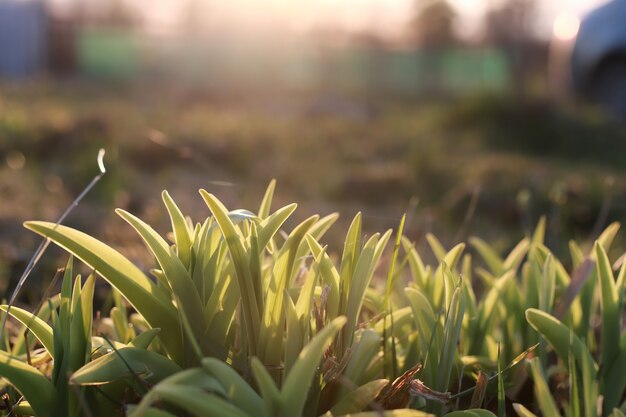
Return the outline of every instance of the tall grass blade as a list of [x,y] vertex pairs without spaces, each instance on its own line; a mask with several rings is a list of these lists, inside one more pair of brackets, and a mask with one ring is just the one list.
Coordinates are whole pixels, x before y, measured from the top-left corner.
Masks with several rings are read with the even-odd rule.
[[118,252],[94,238],[86,234],[68,227],[46,222],[26,222],[25,225],[28,229],[45,236],[87,264],[119,291],[147,321],[152,327],[161,328],[164,334],[169,334],[162,341],[169,354],[177,361],[182,363],[183,355],[181,331],[176,310],[165,291],[152,282],[147,276],[132,263]]
[[177,254],[183,265],[187,268],[190,266],[192,242],[190,232],[184,216],[181,211],[167,191],[162,191],[162,198],[169,214],[174,235]]
[[313,377],[324,352],[340,330],[346,323],[346,317],[338,317],[331,322],[323,329],[317,333],[302,351],[287,377],[286,377],[281,394],[281,401],[289,415],[301,415]]
[[[259,331],[261,323],[261,316],[255,292],[255,287],[261,287],[253,285],[251,274],[247,266],[249,265],[249,256],[243,244],[243,238],[241,234],[236,228],[228,216],[227,210],[217,198],[204,190],[200,190],[201,195],[209,207],[221,230],[229,249],[236,272],[237,280],[242,299],[242,305],[246,330],[248,345],[251,354],[255,355],[258,349],[259,337]],[[261,238],[259,233],[259,245],[262,245]]]
[[339,289],[341,296],[341,310],[346,312],[347,298],[350,292],[351,278],[353,277],[355,268],[361,252],[361,243],[362,237],[361,233],[362,225],[362,215],[359,211],[352,221],[345,239],[339,273],[340,274]]
[[379,238],[378,234],[374,234],[366,243],[360,252],[358,260],[354,268],[353,275],[349,278],[350,284],[344,286],[344,292],[347,288],[348,294],[345,312],[347,323],[342,332],[342,346],[344,350],[352,344],[354,333],[360,312],[363,304],[366,291],[369,286],[376,265],[377,265],[383,250],[392,232],[388,230],[383,236]]
[[206,358],[202,360],[202,366],[212,376],[217,379],[225,391],[227,398],[231,403],[236,404],[245,411],[251,415],[257,413],[261,413],[264,408],[263,400],[239,374],[230,366],[224,362],[214,358]]
[[531,240],[533,244],[543,244],[545,240],[546,226],[546,218],[545,216],[541,216],[539,221],[533,233]]
[[558,320],[549,314],[540,310],[534,309],[528,309],[526,312],[526,318],[533,328],[543,336],[553,348],[559,357],[565,364],[569,364],[569,353],[572,352],[578,364],[586,362],[592,364],[592,370],[594,377],[597,367],[587,347],[575,334],[571,334],[570,329]]
[[202,301],[195,285],[183,263],[179,258],[171,253],[170,248],[166,241],[159,235],[147,224],[131,214],[123,210],[119,209],[115,211],[135,229],[142,238],[146,245],[157,260],[175,296],[179,299],[178,310],[183,312],[189,318],[193,318],[192,327],[196,336],[201,335],[205,324]]
[[[398,362],[395,339],[393,335],[394,331],[393,312],[393,306],[391,302],[391,296],[398,276],[395,272],[398,255],[401,243],[401,240],[406,219],[406,213],[401,219],[400,224],[398,228],[397,235],[393,250],[389,271],[387,277],[384,306],[386,314],[384,315],[383,334],[383,354],[385,357],[385,364],[391,362],[391,369],[385,369],[385,376],[394,381],[398,374]],[[389,346],[387,342],[388,336],[386,333],[386,322],[388,315],[391,322],[391,334]],[[387,355],[390,349],[391,357],[388,359]]]
[[603,375],[610,369],[619,352],[620,338],[620,319],[621,313],[618,309],[619,297],[610,263],[605,251],[600,243],[596,243],[594,250],[597,261],[597,266],[596,270],[600,288],[602,316],[601,341],[601,362],[603,365]]
[[0,305],[0,309],[5,312],[9,311],[10,315],[19,321],[25,326],[27,326],[29,331],[36,337],[51,356],[54,356],[53,330],[51,326],[37,316],[29,312],[18,307],[13,307],[9,310],[9,305]]
[[138,377],[152,383],[156,383],[173,374],[181,370],[177,364],[157,353],[133,347],[122,347],[99,358],[88,363],[71,375],[70,383],[80,385],[99,385],[122,379],[133,378]]
[[504,262],[496,252],[485,242],[481,238],[473,237],[469,239],[470,243],[476,250],[481,256],[489,268],[493,275],[499,276],[505,271]]
[[312,225],[318,220],[318,216],[312,216],[303,222],[294,229],[277,255],[271,272],[269,286],[265,300],[265,307],[259,341],[259,355],[265,365],[279,366],[282,353],[282,344],[285,314],[284,299],[284,293],[291,285],[297,249]]
[[258,213],[258,217],[261,219],[264,219],[268,217],[271,209],[271,206],[275,190],[276,184],[276,180],[272,179],[269,183],[261,202]]
[[435,256],[439,262],[442,262],[447,252],[445,248],[436,236],[430,233],[427,233],[426,238],[428,243]]
[[371,381],[364,385],[357,388],[346,395],[335,405],[331,408],[330,412],[334,415],[346,415],[359,412],[369,405],[381,392],[389,383],[389,380],[385,379],[381,379],[377,380]]
[[[263,364],[254,356],[251,360],[251,368],[265,405],[265,411],[268,416],[287,416],[283,399],[282,399],[281,394],[272,377]],[[300,387],[301,390],[304,387]]]
[[607,226],[606,228],[600,235],[597,240],[600,245],[607,253],[611,247],[614,240],[621,226],[619,222],[614,222]]
[[310,249],[315,259],[316,264],[319,265],[319,271],[321,280],[323,284],[329,287],[328,296],[326,304],[326,316],[331,320],[335,318],[339,315],[339,310],[342,296],[340,286],[341,278],[330,257],[318,242],[311,235],[307,235],[306,239]]
[[535,397],[539,403],[539,407],[544,417],[560,417],[556,403],[555,403],[550,390],[546,382],[541,365],[538,358],[535,358],[529,361],[534,384],[534,389]]
[[506,417],[506,399],[505,401],[506,396],[504,386],[504,377],[502,372],[501,363],[501,346],[502,345],[498,344],[498,349],[497,366],[498,372],[497,377],[498,385],[497,389],[498,409],[498,417]]

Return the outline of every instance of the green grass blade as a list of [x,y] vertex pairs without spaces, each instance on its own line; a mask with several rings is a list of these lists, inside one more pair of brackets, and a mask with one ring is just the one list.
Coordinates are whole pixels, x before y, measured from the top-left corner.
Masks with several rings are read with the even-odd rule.
[[[314,239],[319,241],[337,220],[340,216],[336,213],[334,213],[321,218],[310,228],[310,229],[307,235],[313,237]],[[300,245],[296,254],[296,259],[301,259],[305,257],[311,250],[307,242],[309,241],[303,240]]]
[[316,264],[319,265],[319,270],[322,283],[330,288],[326,306],[326,315],[331,320],[338,316],[341,299],[340,288],[340,275],[333,263],[330,257],[318,242],[311,235],[307,235],[306,238],[311,251],[315,259]]
[[408,299],[417,328],[418,332],[418,339],[420,350],[425,362],[424,364],[425,368],[421,378],[428,386],[434,386],[436,382],[437,369],[441,343],[441,331],[437,317],[428,298],[420,290],[409,287],[405,289],[405,293]]
[[465,300],[461,295],[461,290],[458,286],[454,291],[450,305],[449,310],[447,311],[444,329],[443,348],[441,352],[438,366],[435,390],[442,392],[448,391],[448,387],[454,361],[457,351],[457,347],[464,315],[465,305]]
[[[83,320],[83,332],[87,337],[91,338],[92,332],[93,318],[94,314],[93,313],[95,285],[95,278],[96,278],[94,274],[90,274],[87,279],[83,285],[81,292],[81,297]],[[88,350],[90,349],[88,346]]]
[[[587,347],[576,335],[572,335],[569,328],[551,315],[538,309],[526,309],[526,318],[533,328],[543,336],[553,348],[559,357],[565,364],[569,364],[569,358],[570,346],[578,364],[584,361],[588,361],[588,363],[593,364],[594,374],[597,370],[597,366],[594,361]],[[570,335],[572,340],[570,345]]]
[[227,396],[227,394],[217,380],[213,377],[203,368],[191,368],[176,373],[171,376],[166,378],[160,382],[154,387],[147,394],[143,396],[139,404],[133,410],[129,417],[139,417],[144,415],[145,411],[149,409],[152,404],[159,400],[159,392],[168,387],[173,386],[199,388],[206,392],[216,393],[223,398]]
[[340,276],[340,281],[339,281],[341,297],[341,307],[343,312],[345,312],[345,306],[347,303],[347,298],[350,291],[351,278],[354,274],[354,270],[360,255],[361,250],[362,228],[362,215],[359,211],[352,221],[345,239],[340,268],[339,272]]
[[281,394],[281,399],[284,406],[284,410],[288,412],[286,415],[301,415],[313,377],[324,352],[329,345],[346,322],[346,317],[338,317],[331,322],[312,338],[312,339],[302,351],[287,377],[286,377]]
[[605,384],[603,392],[604,396],[604,404],[606,404],[606,408],[602,407],[607,411],[615,407],[618,407],[626,389],[626,372],[624,371],[626,368],[626,342],[626,337],[622,336],[621,350],[617,358],[609,369],[606,370]]
[[572,260],[572,265],[574,270],[585,260],[585,256],[582,250],[578,244],[574,240],[570,240],[568,245],[570,253],[570,256]]
[[136,230],[152,253],[156,258],[177,300],[179,307],[179,311],[182,310],[188,319],[193,318],[191,324],[196,338],[200,336],[204,330],[205,324],[202,301],[196,287],[187,270],[179,258],[170,252],[170,248],[166,241],[159,235],[147,224],[133,215],[123,210],[119,209],[115,211]]
[[346,395],[342,396],[340,401],[335,405],[330,410],[333,415],[341,415],[355,413],[362,411],[367,406],[374,401],[374,400],[389,383],[388,379],[377,379],[357,388]]
[[624,262],[620,268],[617,279],[615,285],[616,291],[618,295],[618,311],[622,311],[624,304],[626,301],[626,297],[624,297],[626,289],[626,262]]
[[162,191],[162,198],[167,209],[170,219],[175,240],[178,256],[185,268],[189,268],[191,257],[191,250],[192,242],[190,232],[184,216],[181,211],[167,191]]
[[73,309],[70,324],[69,341],[69,345],[66,352],[69,362],[68,367],[66,372],[72,373],[87,362],[90,353],[91,347],[91,333],[85,333],[84,318],[82,308],[80,280],[77,276],[73,293]]
[[258,216],[260,219],[264,219],[268,217],[271,209],[271,206],[275,190],[276,184],[276,180],[272,179],[268,185],[263,198],[259,207]]
[[[320,277],[320,263],[316,260],[311,266],[307,274],[303,284],[300,288],[300,292],[295,305],[295,312],[298,318],[303,324],[308,321],[310,312],[312,311],[312,304],[316,286],[318,282],[318,278]],[[320,258],[326,253],[324,248],[320,254]]]
[[452,287],[445,282],[448,281],[449,275],[444,271],[454,271],[462,256],[465,246],[463,243],[461,243],[452,248],[448,253],[444,254],[434,275],[434,280],[431,294],[433,303],[433,309],[438,310],[441,308],[447,309],[449,307],[452,293]]
[[258,247],[261,251],[266,249],[274,236],[280,229],[285,222],[297,208],[297,204],[290,204],[278,210],[260,222],[258,230]]
[[249,267],[248,265],[253,286],[253,292],[256,298],[257,308],[259,309],[259,313],[263,313],[265,306],[265,300],[263,296],[264,292],[263,283],[262,260],[262,251],[259,246],[258,237],[258,229],[256,223],[251,223],[250,226],[249,243],[250,247],[249,256]]
[[[392,311],[393,313],[393,307],[391,303],[391,298],[392,292],[395,287],[397,279],[399,275],[395,273],[397,260],[401,243],[401,240],[406,219],[406,213],[402,217],[397,231],[389,269],[387,276],[384,305],[385,312],[389,314],[391,329],[391,337],[389,347],[387,342],[388,338],[386,334],[386,324],[384,324],[383,345],[383,353],[385,357],[385,364],[391,363],[391,369],[385,371],[385,376],[390,377],[393,381],[397,376],[398,371],[397,368],[398,364],[395,339],[393,335],[394,325]],[[387,321],[387,314],[385,314],[383,320]],[[390,357],[388,355],[388,350],[392,351]]]
[[447,252],[445,248],[437,238],[434,234],[428,233],[426,236],[427,241],[429,244],[434,254],[438,261],[438,262],[442,262],[445,257]]
[[291,281],[296,260],[295,255],[301,242],[312,225],[318,220],[318,216],[312,216],[301,223],[291,233],[276,257],[270,277],[270,283],[266,295],[265,304],[266,308],[264,312],[259,342],[259,356],[265,365],[275,366],[279,365],[282,355],[282,342],[285,316],[284,293],[291,285]]
[[[582,415],[581,413],[580,400],[580,393],[578,373],[574,355],[571,349],[571,347],[573,344],[573,337],[570,337],[570,347],[568,369],[569,375],[569,407],[571,416],[578,416]],[[570,335],[573,336],[573,331]]]
[[539,300],[539,309],[547,312],[551,312],[553,306],[556,287],[556,273],[555,264],[552,255],[549,255],[546,259],[542,268],[542,277],[540,285]]
[[54,417],[56,413],[57,402],[58,400],[55,388],[51,382],[37,369],[9,355],[0,350],[0,375],[19,391],[26,399],[35,412],[38,417]]
[[231,403],[238,404],[242,410],[246,411],[248,414],[253,415],[261,413],[264,408],[263,400],[237,372],[231,367],[225,363],[217,359],[211,358],[206,358],[202,360],[202,365],[213,377],[217,379],[224,389],[227,394],[227,398]]
[[[39,340],[42,345],[53,358],[54,356],[53,328],[37,316],[29,312],[18,307],[12,306],[10,310],[10,314],[28,328],[31,333]],[[5,312],[7,311],[9,305],[0,305],[0,309]]]
[[[204,190],[199,191],[211,211],[217,222],[227,243],[235,269],[239,288],[242,298],[242,305],[243,311],[249,350],[252,355],[256,354],[258,348],[259,338],[259,331],[261,323],[261,316],[259,307],[257,301],[257,295],[254,293],[255,287],[248,267],[249,263],[249,256],[244,246],[243,239],[239,231],[235,227],[228,215],[227,210],[217,198]],[[261,239],[261,234],[264,229],[259,232],[258,244],[262,246]]]
[[[381,339],[380,335],[375,331],[368,329],[362,332],[359,340],[353,345],[353,349],[349,360],[343,375],[347,379],[357,386],[361,384],[362,377],[366,371],[367,364],[371,363],[374,358],[379,352],[379,350]],[[341,397],[343,393],[348,392],[348,387],[341,387],[337,397]]]
[[145,331],[141,333],[132,339],[128,345],[134,347],[142,349],[147,349],[160,332],[160,329],[156,328],[152,328]]
[[526,256],[530,247],[530,242],[528,238],[525,238],[520,241],[510,253],[504,261],[503,266],[505,270],[513,269],[517,270]]
[[620,222],[612,222],[601,234],[597,240],[598,242],[606,252],[608,252],[620,228]]
[[285,373],[288,373],[295,362],[304,344],[304,332],[309,329],[303,328],[295,306],[287,291],[284,291],[284,302],[286,317],[286,334],[284,346],[284,365]]
[[504,262],[501,258],[490,245],[489,245],[481,239],[476,237],[472,237],[469,241],[471,245],[475,248],[487,265],[493,275],[499,276],[505,271]]
[[497,308],[501,303],[505,293],[506,289],[510,282],[515,281],[516,272],[512,270],[507,272],[499,279],[495,282],[492,288],[488,291],[479,304],[477,312],[478,314],[475,323],[474,331],[469,342],[468,354],[473,355],[477,355],[481,354],[485,345],[484,340],[491,332],[499,314]]
[[600,243],[597,243],[594,248],[597,264],[596,271],[600,287],[602,316],[601,341],[601,363],[605,373],[611,367],[619,351],[620,323],[621,313],[618,309],[618,295],[612,270],[607,255]]
[[519,417],[537,417],[537,416],[521,404],[517,403],[514,403],[513,406],[514,411],[516,412]]
[[252,372],[255,378],[263,399],[265,406],[265,411],[268,416],[277,417],[284,415],[284,403],[279,391],[272,377],[262,363],[254,356],[251,360],[251,364]]
[[538,358],[535,358],[530,361],[531,372],[533,377],[535,397],[539,404],[539,407],[544,417],[560,417],[557,406],[553,398],[549,387],[545,379],[541,365]]
[[415,248],[413,243],[405,237],[403,237],[402,240],[403,247],[407,255],[409,266],[415,282],[423,291],[426,290],[427,280],[427,269],[424,264],[419,254]]
[[345,314],[347,318],[347,323],[342,332],[342,346],[344,350],[351,345],[360,312],[363,305],[365,294],[370,282],[375,268],[382,254],[382,249],[386,244],[392,232],[388,231],[383,236],[379,238],[378,234],[374,234],[366,243],[361,251],[352,276],[348,278],[350,281],[350,285],[344,284],[344,291],[348,286],[348,296],[346,302]]
[[497,390],[498,412],[498,417],[506,417],[506,397],[504,385],[504,377],[502,371],[501,365],[502,361],[501,352],[501,346],[502,345],[498,344],[497,371],[498,369],[497,380],[498,386]]
[[181,369],[176,363],[157,353],[133,347],[123,347],[107,354],[95,360],[88,363],[73,374],[70,379],[70,383],[78,385],[99,385],[122,379],[138,377],[151,383],[156,383],[173,374],[181,370]]
[[151,326],[161,328],[168,337],[162,340],[164,345],[168,352],[177,362],[182,361],[183,355],[181,331],[176,311],[166,293],[149,279],[143,272],[118,252],[89,235],[67,227],[47,222],[26,222],[25,227],[48,238],[80,259],[92,268],[120,292],[146,320]]
[[232,404],[215,395],[207,393],[199,388],[184,386],[169,385],[161,387],[155,387],[155,393],[164,401],[174,405],[184,410],[197,417],[251,417],[251,416]]
[[546,218],[545,216],[541,216],[539,221],[533,233],[531,240],[533,244],[543,244],[545,240],[546,226]]

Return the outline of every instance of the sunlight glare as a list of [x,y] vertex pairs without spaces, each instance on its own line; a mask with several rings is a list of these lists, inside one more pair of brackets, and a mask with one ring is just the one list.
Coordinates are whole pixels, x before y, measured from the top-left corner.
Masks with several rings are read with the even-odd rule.
[[554,21],[553,28],[553,33],[556,39],[563,41],[569,41],[574,39],[578,33],[580,25],[580,21],[578,17],[574,14],[569,12],[564,12],[559,14]]

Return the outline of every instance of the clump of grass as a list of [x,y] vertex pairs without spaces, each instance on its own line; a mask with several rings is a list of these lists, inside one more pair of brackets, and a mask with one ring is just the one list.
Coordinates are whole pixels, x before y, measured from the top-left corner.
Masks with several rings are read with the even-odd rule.
[[[139,218],[124,210],[116,211],[140,236],[156,263],[149,276],[119,252],[88,234],[52,222],[26,222],[26,227],[58,245],[95,271],[85,282],[73,275],[71,258],[66,268],[61,293],[49,298],[33,313],[13,307],[8,313],[23,324],[9,327],[0,356],[0,373],[5,381],[6,414],[94,416],[127,415],[135,417],[183,415],[208,416],[490,416],[514,411],[518,414],[617,416],[624,408],[626,349],[622,320],[626,266],[620,265],[617,278],[607,254],[620,225],[609,225],[588,253],[574,242],[570,243],[572,272],[544,245],[545,221],[504,256],[478,237],[447,249],[434,235],[427,238],[437,263],[429,266],[404,232],[404,218],[391,245],[392,230],[365,237],[360,213],[354,217],[346,235],[343,248],[336,257],[322,242],[338,215],[311,216],[289,230],[283,230],[297,207],[294,203],[272,211],[275,183],[271,182],[257,210],[228,210],[213,193],[199,191],[211,215],[199,223],[187,218],[165,190],[161,196],[171,222],[171,232],[165,238]],[[111,284],[115,307],[94,326],[92,300],[96,274]],[[556,384],[567,387],[567,395],[551,395]]]

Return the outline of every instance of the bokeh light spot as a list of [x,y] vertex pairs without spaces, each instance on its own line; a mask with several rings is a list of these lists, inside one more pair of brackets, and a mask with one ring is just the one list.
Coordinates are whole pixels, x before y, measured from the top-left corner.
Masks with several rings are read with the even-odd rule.
[[20,170],[24,167],[26,160],[24,154],[19,151],[11,150],[6,156],[6,163],[9,168],[13,170]]
[[564,41],[568,41],[572,40],[577,36],[580,25],[580,21],[578,17],[574,14],[569,12],[563,12],[557,16],[554,22],[553,27],[553,33],[555,37],[559,40]]

